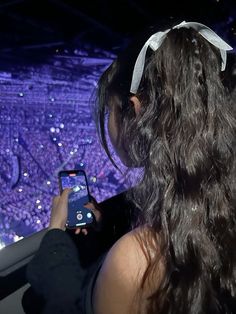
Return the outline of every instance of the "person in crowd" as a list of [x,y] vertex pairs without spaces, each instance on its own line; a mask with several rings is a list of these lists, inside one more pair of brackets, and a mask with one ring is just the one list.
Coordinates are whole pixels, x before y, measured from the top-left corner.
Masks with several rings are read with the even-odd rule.
[[[54,199],[49,228],[36,255],[29,264],[27,274],[32,287],[44,300],[43,313],[130,314],[146,313],[151,314],[207,314],[236,313],[236,231],[235,156],[236,122],[232,102],[223,78],[228,50],[233,49],[210,28],[200,23],[184,21],[164,30],[150,27],[134,39],[120,54],[102,75],[98,83],[97,98],[95,109],[98,131],[105,150],[111,159],[106,133],[106,121],[111,142],[122,162],[131,169],[141,168],[141,175],[127,195],[136,208],[131,223],[132,229],[120,237],[100,259],[89,275],[84,276],[76,246],[65,231],[69,189]],[[103,215],[94,201],[86,206],[93,209],[101,228]],[[87,285],[82,287],[85,277]]]

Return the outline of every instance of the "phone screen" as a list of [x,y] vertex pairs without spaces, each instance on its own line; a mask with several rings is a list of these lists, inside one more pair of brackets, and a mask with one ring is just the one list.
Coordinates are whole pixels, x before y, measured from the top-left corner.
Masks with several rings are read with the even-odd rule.
[[93,220],[93,216],[90,210],[84,207],[84,204],[88,203],[90,200],[88,187],[86,175],[83,170],[69,170],[65,171],[60,171],[59,175],[60,187],[61,192],[66,188],[71,188],[74,190],[69,194],[68,201],[68,215],[67,228],[75,228],[80,226],[84,226],[90,224]]
[[81,194],[88,194],[88,188],[86,176],[85,172],[81,170],[69,170],[65,171],[61,171],[59,174],[60,180],[60,186],[61,192],[66,188],[74,188],[78,187],[80,191]]

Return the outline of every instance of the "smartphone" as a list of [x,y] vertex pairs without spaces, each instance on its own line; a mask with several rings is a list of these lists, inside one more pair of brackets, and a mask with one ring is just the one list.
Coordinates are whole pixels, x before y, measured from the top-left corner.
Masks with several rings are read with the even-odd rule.
[[71,188],[72,190],[68,197],[68,216],[66,226],[68,229],[72,229],[80,227],[82,228],[90,226],[94,221],[94,215],[92,211],[83,206],[91,200],[89,190],[86,174],[84,170],[72,169],[74,170],[64,170],[60,171],[58,175],[59,179],[59,183],[60,193],[66,188]]

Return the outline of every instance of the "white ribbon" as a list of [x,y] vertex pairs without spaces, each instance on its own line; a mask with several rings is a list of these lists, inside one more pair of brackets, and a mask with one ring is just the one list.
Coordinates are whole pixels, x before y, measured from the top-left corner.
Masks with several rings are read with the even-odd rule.
[[[136,60],[133,72],[131,84],[130,92],[135,94],[137,91],[142,77],[144,66],[147,48],[150,47],[154,52],[160,47],[167,35],[167,34],[171,29],[162,32],[158,32],[154,34],[146,41],[139,54]],[[173,27],[173,29],[178,29],[183,27],[186,28],[192,28],[194,29],[209,42],[220,50],[222,60],[221,71],[224,71],[226,66],[226,60],[227,56],[226,51],[234,49],[229,45],[211,29],[203,24],[195,22],[186,22],[184,21],[179,24]]]

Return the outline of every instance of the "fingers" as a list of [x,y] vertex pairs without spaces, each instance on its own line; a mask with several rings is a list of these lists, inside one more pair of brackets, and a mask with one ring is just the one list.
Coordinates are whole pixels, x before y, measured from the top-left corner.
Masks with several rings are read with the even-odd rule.
[[92,210],[97,210],[94,204],[90,202],[87,203],[83,206],[85,207]]
[[53,199],[53,205],[52,203],[53,208],[56,208],[60,199],[60,196],[55,196]]
[[86,229],[77,228],[75,231],[76,236],[77,235],[81,233],[84,233],[82,234],[87,235],[88,234],[88,230]]
[[[101,220],[102,218],[101,209],[100,209],[98,204],[95,198],[91,196],[91,202],[84,204],[84,207],[90,209],[93,213],[95,217],[96,222],[97,224],[95,225],[100,225]],[[89,231],[88,230],[87,228],[78,228],[74,230],[76,235],[82,234],[87,235]],[[70,193],[70,190],[69,191]]]
[[86,229],[82,229],[81,232],[85,235],[89,234],[88,233],[88,230]]
[[65,226],[67,218],[67,214],[68,206],[67,207],[68,200],[68,196],[71,190],[72,189],[65,189],[60,196],[57,196],[53,198],[53,204],[50,219],[49,225],[49,229],[54,228],[59,228],[63,230],[65,230]]
[[77,228],[75,231],[76,236],[77,235],[80,234],[81,230],[81,228]]
[[102,212],[100,211],[102,211],[100,207],[99,206],[99,205],[94,197],[90,195],[90,197],[91,201],[85,204],[84,207],[85,207],[94,211]]
[[90,196],[92,203],[97,204],[98,204],[95,198],[91,195]]
[[65,189],[64,189],[60,197],[60,201],[61,199],[63,203],[68,201],[68,197],[69,195],[72,191],[72,189],[67,188]]
[[93,205],[95,204],[90,202],[85,205],[83,206],[91,210],[95,216],[97,222],[100,222],[102,215],[100,209],[95,205]]
[[63,190],[63,191],[61,195],[58,195],[53,198],[53,205],[52,203],[53,208],[56,208],[61,200],[62,202],[63,200],[63,205],[64,205],[66,201],[67,203],[69,193],[71,192],[71,189],[67,189]]

